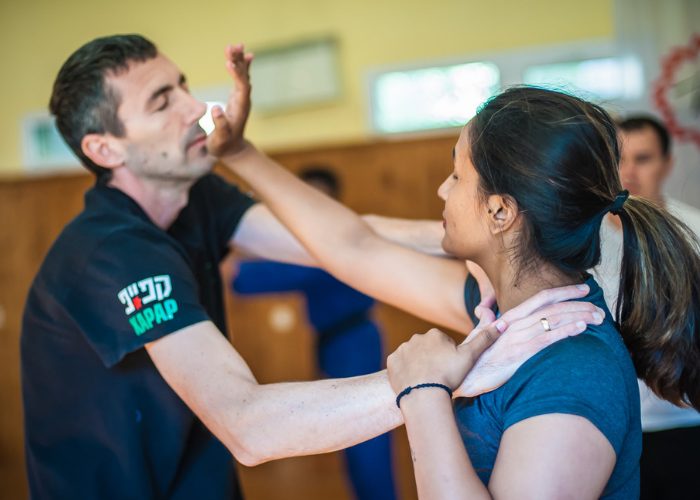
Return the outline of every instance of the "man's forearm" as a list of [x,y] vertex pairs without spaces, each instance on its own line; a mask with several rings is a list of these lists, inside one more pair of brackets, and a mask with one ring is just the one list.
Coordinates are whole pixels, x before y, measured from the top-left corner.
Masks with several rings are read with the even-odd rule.
[[426,254],[440,256],[448,256],[442,248],[442,239],[444,235],[444,230],[440,221],[428,220],[416,220],[396,218],[369,214],[362,217],[367,224],[381,237],[390,241]]
[[322,453],[343,449],[388,431],[403,423],[402,417],[394,403],[395,395],[389,384],[385,370],[371,375],[341,379],[332,379],[308,382],[282,383],[259,385],[250,392],[250,400],[243,406],[238,404],[231,409],[237,413],[234,421],[236,438],[247,452],[243,463],[252,465],[280,458]]
[[394,403],[394,396],[385,372],[351,378],[289,383],[258,384],[252,372],[241,356],[210,321],[203,321],[146,344],[146,348],[156,367],[167,383],[212,432],[224,443],[237,459],[247,466],[270,460],[290,456],[321,453],[347,447],[375,436],[401,424],[403,420]]

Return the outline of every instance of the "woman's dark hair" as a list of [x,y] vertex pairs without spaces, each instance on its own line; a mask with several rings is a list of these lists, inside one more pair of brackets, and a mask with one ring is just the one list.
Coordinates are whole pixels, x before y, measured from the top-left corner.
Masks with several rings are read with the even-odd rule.
[[533,270],[541,263],[549,263],[572,278],[580,276],[600,262],[600,228],[603,217],[612,209],[620,216],[623,228],[624,247],[617,310],[621,334],[631,354],[638,375],[660,396],[677,404],[687,403],[700,410],[700,252],[697,239],[690,229],[659,206],[633,196],[625,201],[618,173],[619,151],[615,123],[603,108],[568,94],[534,87],[513,87],[487,101],[468,125],[471,159],[480,177],[480,190],[483,195],[498,194],[514,200],[523,218],[523,228],[512,254],[521,273]]
[[57,128],[65,141],[85,166],[103,180],[109,177],[111,171],[97,165],[82,152],[81,143],[84,136],[91,133],[110,133],[118,137],[124,134],[123,125],[118,117],[117,112],[120,102],[120,97],[116,91],[107,85],[105,80],[108,73],[117,74],[127,69],[130,62],[135,61],[140,62],[157,57],[157,48],[152,42],[139,35],[113,35],[92,40],[75,51],[62,66],[55,80],[49,106],[51,114],[55,116]]

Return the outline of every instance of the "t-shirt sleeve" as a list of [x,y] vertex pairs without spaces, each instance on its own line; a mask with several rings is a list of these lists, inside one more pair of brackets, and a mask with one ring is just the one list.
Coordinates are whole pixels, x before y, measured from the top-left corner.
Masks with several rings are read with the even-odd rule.
[[83,336],[95,351],[105,366],[114,366],[128,354],[142,347],[147,343],[209,318],[199,301],[198,285],[187,264],[186,258],[178,249],[175,243],[165,238],[157,238],[148,234],[112,235],[104,241],[87,260],[88,264],[83,270],[76,270],[76,279],[67,296],[67,307]]
[[557,342],[526,362],[508,383],[503,402],[503,420],[504,430],[521,421],[534,416],[555,413],[571,414],[587,418],[608,440],[618,455],[628,427],[630,399],[621,369],[612,352],[601,340],[591,335],[583,334]]

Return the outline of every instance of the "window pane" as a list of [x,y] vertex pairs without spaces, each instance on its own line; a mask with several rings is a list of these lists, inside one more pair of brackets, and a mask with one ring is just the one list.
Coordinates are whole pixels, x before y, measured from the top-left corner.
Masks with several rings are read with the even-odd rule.
[[582,61],[533,66],[527,68],[523,76],[524,83],[568,91],[578,94],[587,94],[591,97],[603,100],[618,99],[635,99],[641,96],[643,89],[643,79],[641,65],[637,59],[631,58],[602,58]]
[[499,90],[500,77],[498,69],[494,64],[481,62],[407,71],[386,72],[372,82],[373,104],[373,123],[376,130],[383,132],[403,132],[452,127],[464,125],[475,113],[478,106]]

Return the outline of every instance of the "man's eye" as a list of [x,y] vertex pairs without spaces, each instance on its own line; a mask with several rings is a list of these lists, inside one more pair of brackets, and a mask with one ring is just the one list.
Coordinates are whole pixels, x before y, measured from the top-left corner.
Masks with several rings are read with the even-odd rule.
[[156,110],[157,111],[162,111],[166,109],[169,103],[169,101],[166,97],[165,99],[164,97],[163,102]]
[[451,176],[453,180],[457,180],[459,179],[456,173],[453,173]]

